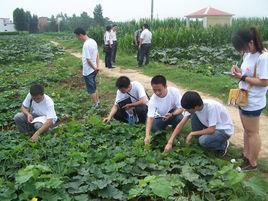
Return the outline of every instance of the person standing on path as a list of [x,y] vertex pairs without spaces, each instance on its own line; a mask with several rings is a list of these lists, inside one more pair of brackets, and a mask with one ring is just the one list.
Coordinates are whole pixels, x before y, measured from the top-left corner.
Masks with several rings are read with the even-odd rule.
[[140,40],[140,36],[142,31],[142,27],[139,28],[139,29],[134,32],[133,39],[133,43],[137,51],[137,57],[136,55],[137,61],[138,63],[140,59],[140,50],[139,46]]
[[113,42],[112,49],[112,63],[116,63],[116,59],[117,47],[117,36],[116,34],[117,30],[117,26],[115,23],[112,27],[111,34],[111,38]]
[[257,169],[257,161],[261,147],[261,141],[259,133],[259,127],[260,115],[262,111],[266,106],[266,96],[268,81],[268,53],[263,46],[259,32],[257,31],[255,27],[251,27],[253,28],[241,29],[234,33],[232,37],[232,42],[235,49],[243,54],[243,61],[240,69],[235,65],[231,68],[231,72],[235,78],[239,79],[239,88],[243,89],[248,91],[248,105],[244,107],[239,107],[239,113],[240,117],[244,130],[244,148],[243,153],[244,159],[244,163],[242,166],[242,170],[253,170]]
[[111,35],[111,28],[112,30],[111,26],[106,26],[106,30],[104,36],[104,41],[105,49],[104,47],[105,53],[105,67],[109,68],[113,68],[112,65],[112,53],[113,41]]
[[149,56],[151,45],[152,38],[152,34],[149,30],[149,26],[148,24],[144,24],[143,27],[143,31],[141,32],[139,45],[140,53],[139,63],[138,64],[140,68],[143,64],[145,58],[145,65],[148,65],[149,63]]
[[92,99],[94,104],[93,103],[92,107],[95,108],[99,107],[100,102],[97,93],[96,81],[96,77],[100,70],[99,65],[99,57],[97,44],[95,40],[87,36],[85,30],[81,28],[78,28],[73,31],[78,39],[84,42],[82,50],[82,59],[83,69],[82,73],[86,84],[87,91],[90,95]]

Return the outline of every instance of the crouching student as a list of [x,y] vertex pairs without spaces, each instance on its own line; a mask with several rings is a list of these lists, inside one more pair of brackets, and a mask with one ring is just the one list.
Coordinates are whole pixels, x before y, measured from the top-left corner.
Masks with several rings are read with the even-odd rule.
[[181,94],[177,88],[173,87],[167,87],[166,79],[163,75],[158,75],[153,77],[151,81],[151,85],[154,93],[151,98],[148,105],[148,109],[146,127],[146,132],[144,141],[145,145],[150,143],[151,133],[155,133],[158,131],[165,129],[168,125],[172,125],[173,129],[179,123],[183,117],[181,113],[183,110],[180,103],[181,98]]
[[136,81],[130,81],[129,77],[123,76],[122,76],[117,79],[116,84],[117,90],[115,102],[111,109],[110,114],[102,121],[106,122],[110,122],[112,118],[114,118],[119,121],[132,124],[137,123],[145,123],[148,109],[147,105],[148,99],[147,95],[144,88],[141,83],[140,83]]
[[39,84],[33,84],[30,88],[30,93],[28,93],[22,104],[21,108],[21,112],[17,113],[14,117],[15,124],[20,132],[30,135],[32,140],[35,141],[39,138],[41,134],[51,129],[56,122],[57,118],[54,108],[54,103],[52,99],[44,93],[44,87]]
[[196,92],[192,91],[188,91],[182,96],[181,103],[182,106],[186,111],[182,120],[176,127],[167,143],[165,147],[165,152],[170,151],[176,137],[180,132],[183,127],[191,117],[192,130],[186,138],[186,143],[190,143],[192,137],[197,136],[199,137],[199,144],[203,147],[210,150],[217,152],[218,154],[225,155],[227,151],[229,144],[228,140],[234,132],[234,127],[230,115],[225,107],[220,103],[216,101],[212,100],[201,99],[200,95]]

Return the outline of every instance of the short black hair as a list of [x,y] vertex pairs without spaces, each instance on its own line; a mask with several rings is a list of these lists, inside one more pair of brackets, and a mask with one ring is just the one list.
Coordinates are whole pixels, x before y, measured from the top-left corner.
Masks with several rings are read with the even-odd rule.
[[116,87],[119,89],[126,88],[128,88],[130,84],[130,79],[126,76],[121,76],[117,79],[116,83]]
[[112,27],[117,27],[117,24],[113,24]]
[[44,95],[44,88],[41,84],[35,83],[33,84],[32,84],[30,88],[30,92],[31,96]]
[[106,31],[110,31],[112,27],[109,25],[106,26]]
[[144,24],[143,27],[147,29],[149,29],[149,25],[148,24]]
[[167,84],[166,78],[162,75],[158,75],[154,76],[151,80],[151,85],[156,84],[162,84],[164,86],[168,85]]
[[86,31],[82,28],[79,27],[75,29],[74,32],[76,35],[81,35],[79,34],[86,35]]
[[197,106],[201,106],[203,105],[203,101],[199,94],[197,92],[193,91],[188,91],[186,92],[185,92],[183,96],[182,95],[181,104],[182,108],[187,109],[193,109]]

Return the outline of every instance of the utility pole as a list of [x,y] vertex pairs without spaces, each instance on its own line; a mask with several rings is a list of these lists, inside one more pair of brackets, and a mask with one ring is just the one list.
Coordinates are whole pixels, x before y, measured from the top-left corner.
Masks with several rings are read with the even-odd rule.
[[151,20],[153,20],[153,10],[154,0],[151,0]]

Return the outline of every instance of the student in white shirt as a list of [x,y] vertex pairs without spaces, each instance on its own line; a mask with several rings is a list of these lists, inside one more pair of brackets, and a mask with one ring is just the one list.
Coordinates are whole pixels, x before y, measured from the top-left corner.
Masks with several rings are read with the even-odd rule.
[[113,41],[111,35],[111,33],[112,27],[108,25],[107,27],[106,25],[106,30],[104,35],[104,39],[105,49],[104,47],[105,53],[105,67],[110,68],[110,69],[113,68],[112,65],[112,53]]
[[[147,106],[148,98],[144,88],[139,82],[135,81],[131,82],[129,78],[125,76],[122,76],[117,79],[116,83],[116,87],[118,88],[116,96],[116,99],[114,104],[109,115],[104,120],[104,122],[109,122],[113,118],[114,118],[119,121],[125,122],[126,123],[132,123],[130,122],[129,122],[128,115],[130,115],[130,111],[135,113],[133,114],[137,116],[135,124],[136,123],[145,123],[148,108]],[[120,108],[120,101],[124,101],[125,100],[129,98],[131,102],[126,104]]]
[[77,38],[80,40],[84,42],[82,52],[82,57],[83,71],[82,73],[85,81],[88,94],[90,95],[92,99],[94,104],[93,103],[92,108],[96,108],[100,106],[99,98],[97,93],[96,78],[96,77],[100,70],[99,65],[99,57],[97,44],[95,40],[87,36],[86,32],[82,28],[78,28],[73,32],[75,33]]
[[259,125],[260,115],[262,111],[266,106],[266,96],[268,81],[268,53],[264,47],[262,43],[261,38],[258,32],[255,27],[250,28],[238,30],[234,35],[233,33],[232,41],[234,48],[238,51],[244,53],[243,62],[240,69],[235,65],[230,69],[235,78],[240,80],[239,84],[239,88],[244,89],[248,91],[248,105],[244,107],[240,107],[239,110],[240,117],[244,130],[244,148],[243,152],[244,158],[244,163],[242,166],[242,170],[253,170],[257,169],[257,161],[259,153],[261,149],[261,140],[259,134]]
[[[38,84],[33,84],[30,88],[30,92],[26,97],[21,107],[21,112],[16,114],[14,117],[14,120],[17,127],[20,132],[25,133],[30,135],[32,140],[35,141],[39,138],[41,134],[47,131],[53,127],[57,120],[57,117],[54,108],[54,103],[52,99],[44,93],[44,89],[42,85]],[[39,122],[32,123],[35,118],[36,118],[41,116],[43,120]],[[32,112],[29,110],[32,109]]]
[[186,137],[186,143],[190,143],[192,137],[197,136],[199,137],[199,142],[201,146],[208,149],[216,152],[222,155],[226,154],[229,144],[228,140],[234,132],[234,127],[230,115],[225,107],[220,103],[216,101],[212,100],[202,100],[200,96],[197,92],[191,91],[187,91],[182,97],[181,101],[182,109],[183,107],[186,111],[182,120],[176,127],[173,132],[165,147],[165,153],[171,150],[175,139],[189,119],[191,118],[192,130]]
[[148,24],[144,24],[143,27],[143,31],[141,32],[139,45],[140,53],[139,61],[138,64],[140,68],[143,64],[145,58],[145,65],[149,64],[149,55],[151,46],[152,34],[149,30],[149,26]]
[[158,131],[165,129],[168,125],[172,125],[174,127],[180,122],[183,116],[181,114],[183,110],[181,107],[180,102],[181,98],[181,94],[177,88],[171,87],[167,87],[166,81],[165,77],[161,75],[157,75],[152,78],[151,83],[152,88],[154,93],[151,98],[148,105],[148,109],[146,126],[146,130],[144,142],[145,144],[149,144],[151,139],[151,132],[155,134]]
[[113,42],[112,49],[112,62],[115,63],[116,63],[116,59],[117,47],[117,33],[116,35],[117,31],[117,26],[115,23],[112,27],[111,34],[111,38]]

